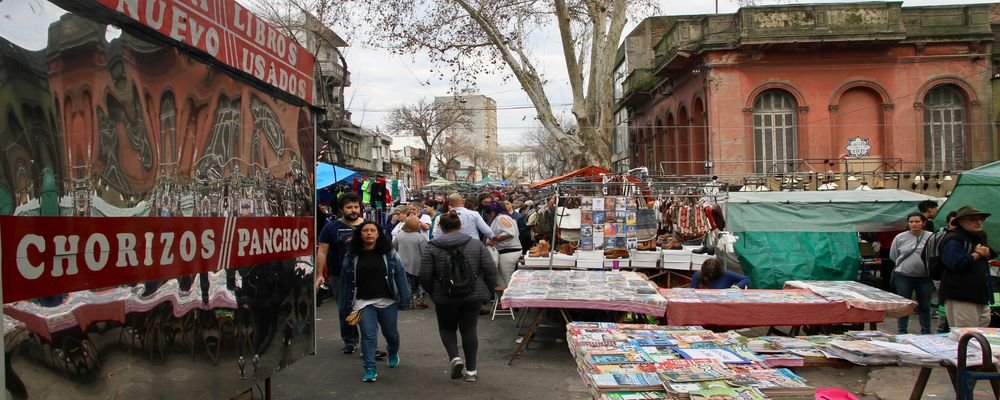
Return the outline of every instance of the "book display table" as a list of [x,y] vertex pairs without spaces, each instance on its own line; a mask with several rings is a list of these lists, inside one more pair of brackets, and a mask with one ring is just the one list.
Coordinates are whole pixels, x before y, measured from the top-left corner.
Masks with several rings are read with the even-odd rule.
[[886,291],[854,281],[786,281],[785,288],[807,289],[831,301],[844,301],[850,307],[865,310],[884,311],[886,316],[897,317],[910,314],[916,306],[916,302]]
[[668,302],[666,316],[668,324],[681,326],[704,325],[735,327],[766,326],[795,326],[872,323],[881,322],[884,318],[886,312],[879,310],[870,310],[852,307],[842,300],[831,300],[804,289],[768,290],[716,289],[697,289],[676,288],[672,289],[659,289]]
[[549,309],[558,311],[567,323],[571,322],[567,309],[584,309],[620,312],[622,317],[629,312],[660,316],[666,312],[667,301],[658,293],[656,286],[639,273],[626,271],[538,270],[518,270],[513,274],[511,282],[501,297],[501,306],[509,308],[521,308],[536,311],[522,339],[516,346],[508,364],[512,363],[530,341],[539,325],[544,311]]

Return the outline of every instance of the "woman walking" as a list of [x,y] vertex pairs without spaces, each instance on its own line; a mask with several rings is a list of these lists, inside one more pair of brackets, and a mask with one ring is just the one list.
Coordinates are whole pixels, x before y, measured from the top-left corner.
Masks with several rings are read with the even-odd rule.
[[[429,244],[423,253],[420,271],[421,284],[434,302],[440,336],[450,362],[452,380],[464,377],[467,382],[474,382],[478,379],[477,362],[478,341],[477,334],[477,324],[479,317],[480,305],[489,300],[492,290],[497,286],[496,266],[486,247],[482,242],[460,232],[461,220],[456,212],[452,211],[440,216],[441,236],[436,236]],[[475,278],[474,291],[464,296],[450,296],[445,282],[454,268],[467,268],[470,275]],[[459,355],[457,330],[461,333],[465,362]],[[460,264],[461,259],[452,259],[461,255],[465,262]]]
[[[917,211],[907,216],[907,222],[908,230],[899,234],[893,239],[889,253],[890,259],[894,261],[896,266],[892,274],[892,282],[895,288],[895,293],[909,300],[916,293],[917,309],[921,334],[930,334],[930,304],[934,288],[933,282],[929,275],[929,271],[921,257],[922,251],[928,239],[932,234],[924,230],[926,217]],[[898,334],[907,334],[909,317],[903,316],[897,319]]]
[[352,301],[351,310],[360,311],[361,350],[364,370],[363,382],[374,382],[377,377],[376,359],[377,333],[379,326],[387,343],[388,358],[387,363],[391,369],[399,365],[400,338],[397,326],[398,310],[408,308],[410,304],[410,293],[402,261],[397,253],[393,250],[390,242],[380,227],[375,222],[365,221],[355,229],[350,245],[349,252],[345,258],[341,276],[341,289],[347,299]]
[[393,247],[402,259],[413,301],[414,308],[427,309],[428,305],[424,303],[422,294],[419,284],[419,272],[422,254],[427,243],[426,234],[420,231],[420,220],[415,216],[410,216],[405,219],[400,233],[394,236],[392,240]]
[[505,202],[495,201],[486,206],[487,220],[494,234],[493,238],[487,240],[487,245],[495,248],[500,256],[497,263],[499,271],[499,286],[495,289],[502,290],[508,286],[518,260],[521,255],[521,246],[518,228],[515,220],[511,217],[510,212]]

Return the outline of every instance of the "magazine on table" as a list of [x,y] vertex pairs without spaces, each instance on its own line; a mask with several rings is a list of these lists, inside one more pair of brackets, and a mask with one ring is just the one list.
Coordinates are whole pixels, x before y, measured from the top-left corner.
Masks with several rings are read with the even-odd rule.
[[625,373],[623,374],[613,373],[595,374],[589,374],[589,378],[596,389],[603,391],[607,389],[614,390],[620,390],[624,389],[633,390],[656,390],[662,387],[662,382],[657,373]]
[[717,360],[725,364],[746,364],[751,361],[737,354],[728,348],[720,347],[716,347],[714,348],[675,348],[675,351],[683,357],[687,359],[712,359]]
[[758,389],[751,387],[727,387],[725,388],[718,387],[689,392],[690,400],[718,400],[722,399],[729,400],[767,400],[768,398]]
[[679,359],[675,360],[667,360],[660,364],[666,369],[660,374],[664,381],[681,382],[694,382],[699,381],[722,380],[730,378],[733,376],[732,370],[728,368],[720,361],[713,359]]

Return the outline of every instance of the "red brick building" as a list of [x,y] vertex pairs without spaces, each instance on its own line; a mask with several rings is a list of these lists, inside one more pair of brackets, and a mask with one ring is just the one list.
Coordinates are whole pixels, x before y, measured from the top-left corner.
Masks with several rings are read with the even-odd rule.
[[644,20],[626,39],[620,50],[618,108],[615,150],[616,168],[647,166],[652,171],[670,174],[716,174],[737,185],[750,176],[797,174],[808,184],[832,179],[826,174],[846,171],[872,181],[873,186],[894,186],[893,178],[910,178],[917,174],[940,177],[996,160],[993,48],[994,32],[991,20],[996,4],[902,8],[902,2],[794,5],[741,8],[736,14],[659,17]]

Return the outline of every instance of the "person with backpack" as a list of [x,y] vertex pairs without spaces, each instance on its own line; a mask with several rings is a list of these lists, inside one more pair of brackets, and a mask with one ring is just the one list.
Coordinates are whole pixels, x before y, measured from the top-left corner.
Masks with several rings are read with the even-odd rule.
[[[924,230],[926,219],[922,213],[915,212],[907,215],[907,222],[908,230],[899,234],[894,238],[890,247],[889,256],[896,266],[892,273],[892,281],[896,294],[908,299],[912,298],[916,293],[917,309],[921,334],[930,334],[930,304],[934,289],[934,285],[929,275],[929,271],[922,258],[923,250],[928,240],[933,234]],[[909,317],[902,316],[897,319],[897,329],[899,334],[907,334]]]
[[399,364],[400,336],[398,330],[398,310],[409,308],[411,296],[402,259],[393,249],[390,240],[378,224],[372,221],[364,221],[354,231],[341,271],[341,291],[349,302],[349,310],[360,312],[361,349],[364,371],[362,382],[374,382],[377,377],[376,357],[377,335],[380,327],[387,344],[388,358],[387,363],[389,368],[396,368]]
[[[941,298],[939,289],[941,276],[943,273],[944,268],[940,261],[940,244],[945,235],[949,232],[955,229],[954,220],[957,215],[957,211],[952,211],[947,214],[945,226],[931,236],[928,240],[924,247],[922,258],[929,271],[932,280],[938,293],[938,304],[933,308],[943,310],[944,299]],[[947,333],[951,331],[946,318],[939,317],[937,330],[936,333]]]
[[[477,361],[478,341],[477,326],[481,304],[489,300],[497,282],[497,268],[485,244],[461,232],[462,220],[457,212],[450,211],[438,217],[441,233],[428,243],[422,255],[420,271],[420,283],[430,295],[434,303],[440,337],[448,356],[452,379],[464,378],[468,382],[474,382],[478,380]],[[457,331],[461,333],[464,361],[459,355]]]
[[992,278],[990,274],[988,260],[996,255],[989,247],[987,235],[983,229],[984,221],[992,214],[980,210],[968,204],[958,209],[954,222],[955,230],[947,234],[941,242],[941,262],[944,266],[939,295],[944,299],[948,322],[951,327],[985,327],[989,325],[991,318],[989,306],[993,301]]

